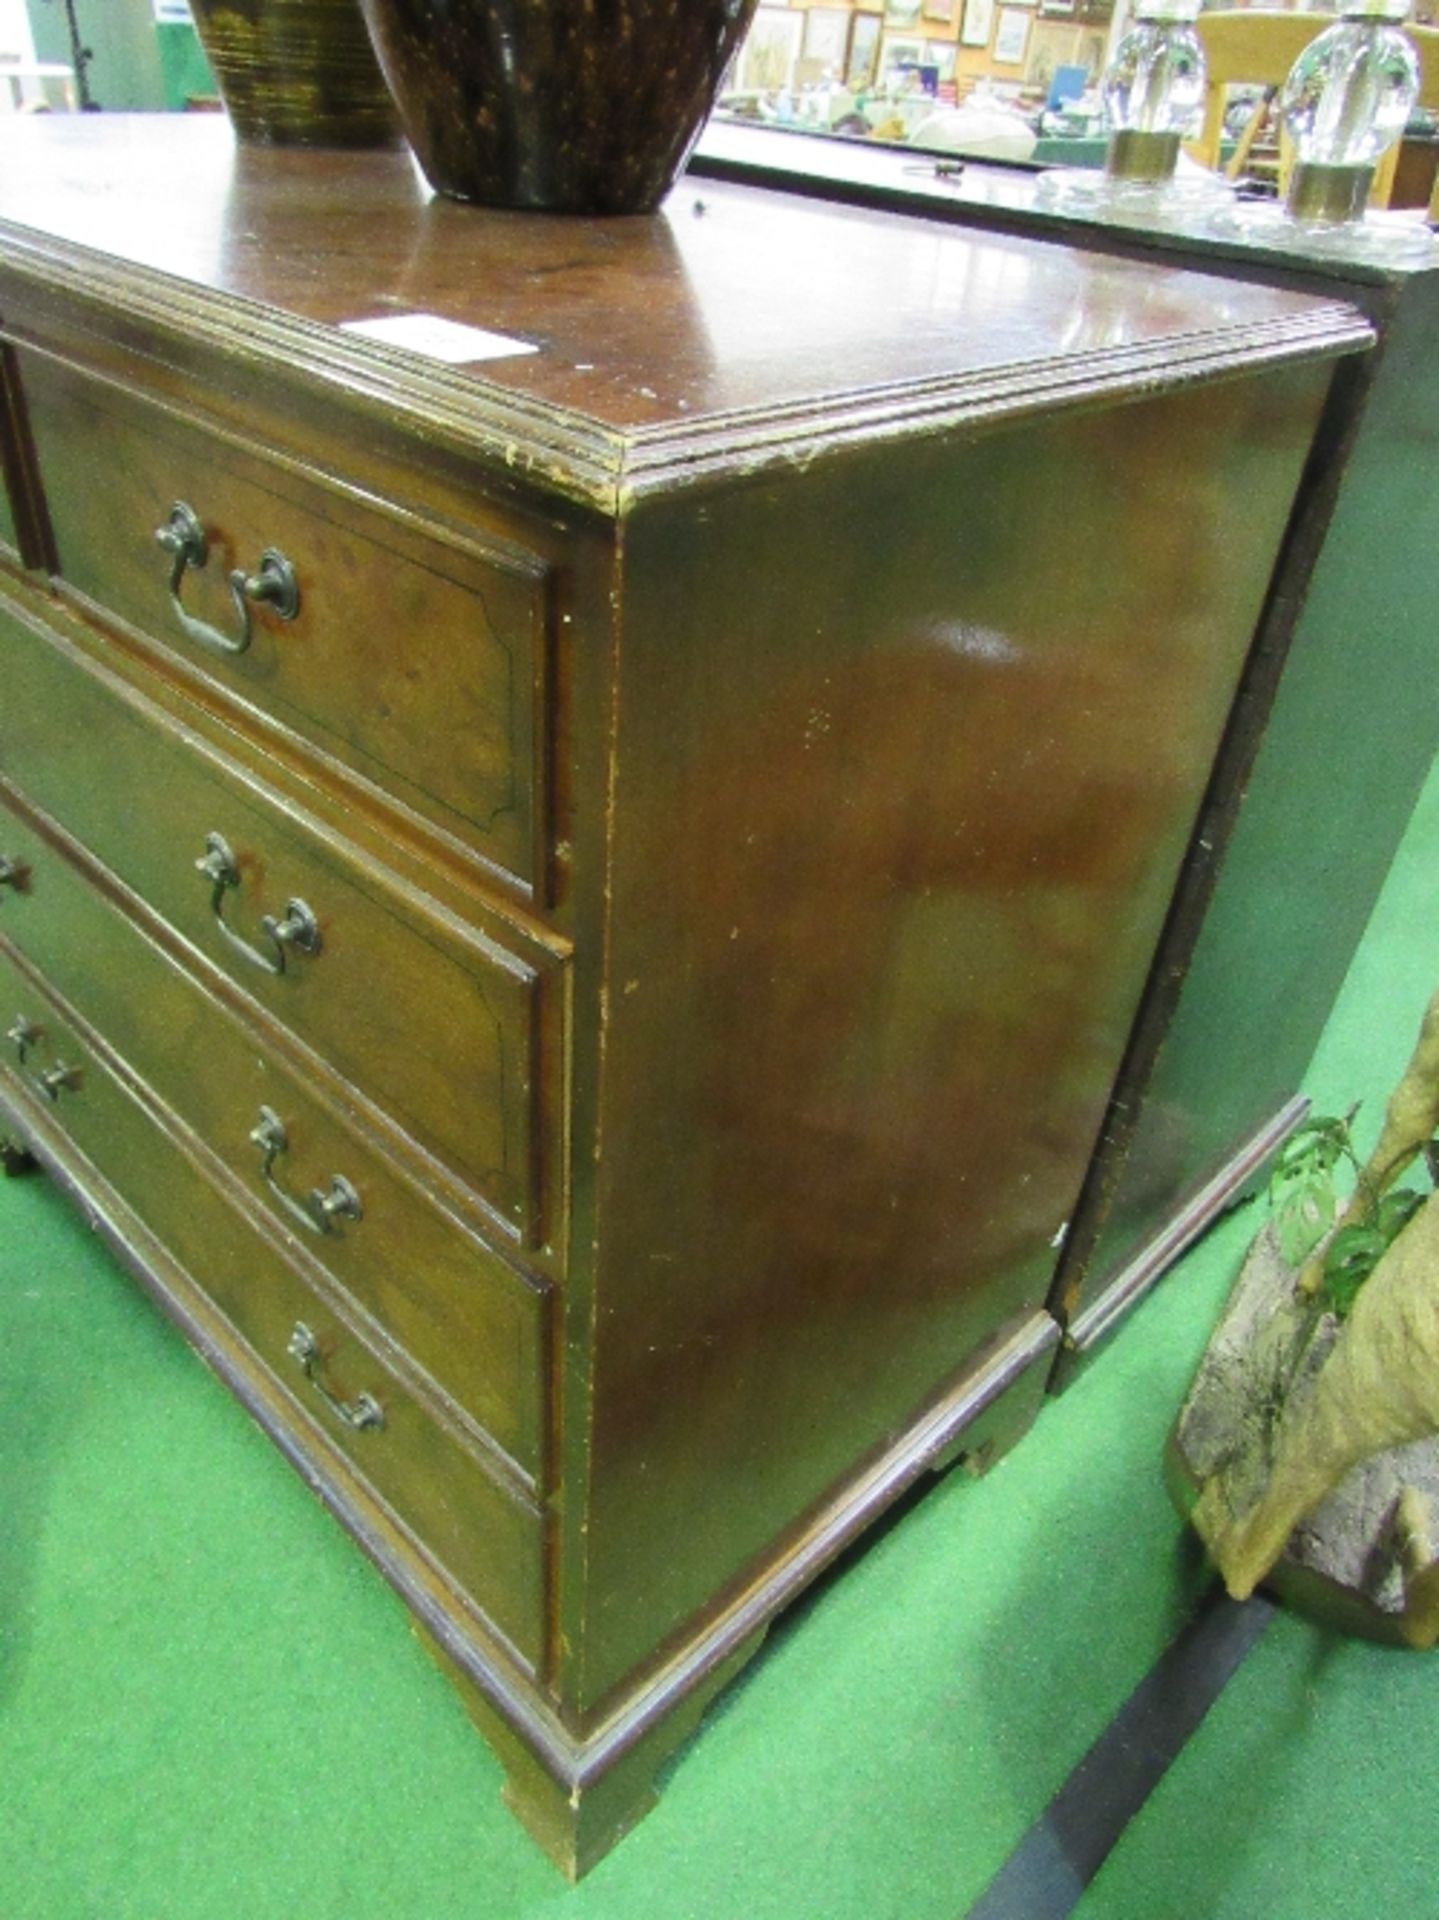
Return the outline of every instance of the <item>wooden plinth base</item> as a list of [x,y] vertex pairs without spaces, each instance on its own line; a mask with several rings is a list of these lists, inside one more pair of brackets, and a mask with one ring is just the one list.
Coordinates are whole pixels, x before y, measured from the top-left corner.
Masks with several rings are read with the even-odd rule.
[[1297,1095],[1260,1128],[1209,1181],[1171,1211],[1161,1227],[1119,1271],[1107,1279],[1089,1276],[1083,1284],[1082,1305],[1069,1324],[1049,1390],[1061,1393],[1078,1375],[1087,1360],[1168,1271],[1219,1218],[1259,1189],[1279,1148],[1310,1111],[1308,1099]]
[[577,1740],[568,1779],[557,1775],[494,1709],[490,1702],[432,1635],[416,1621],[416,1636],[458,1691],[468,1715],[505,1768],[504,1802],[551,1860],[572,1884],[582,1878],[656,1804],[658,1774],[696,1731],[707,1708],[761,1648],[766,1632],[762,1627],[633,1741],[619,1757],[606,1763],[599,1742],[591,1753]]
[[977,1477],[985,1473],[1028,1431],[1041,1406],[1059,1329],[1047,1316],[1035,1315],[998,1340],[898,1443],[809,1517],[783,1548],[664,1661],[629,1684],[581,1728],[569,1731],[550,1716],[544,1751],[524,1737],[465,1658],[417,1623],[418,1637],[460,1693],[468,1714],[506,1768],[505,1803],[570,1881],[583,1877],[656,1803],[658,1775],[695,1732],[707,1708],[760,1650],[768,1627],[894,1500],[932,1474],[957,1467]]

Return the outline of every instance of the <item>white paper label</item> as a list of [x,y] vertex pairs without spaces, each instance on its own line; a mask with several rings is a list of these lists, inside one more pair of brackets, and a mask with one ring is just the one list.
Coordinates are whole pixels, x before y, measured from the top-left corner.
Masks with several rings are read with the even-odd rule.
[[434,314],[409,313],[340,323],[343,330],[453,365],[537,352],[539,347],[521,339],[458,323]]

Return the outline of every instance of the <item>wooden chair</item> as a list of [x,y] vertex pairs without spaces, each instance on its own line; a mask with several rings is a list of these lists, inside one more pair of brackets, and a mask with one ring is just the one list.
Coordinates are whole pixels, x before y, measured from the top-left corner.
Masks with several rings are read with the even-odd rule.
[[[1236,84],[1257,84],[1265,89],[1265,98],[1251,116],[1225,172],[1234,178],[1242,171],[1265,111],[1304,47],[1334,22],[1332,16],[1284,11],[1239,10],[1202,13],[1194,24],[1205,51],[1207,75],[1203,123],[1200,133],[1187,149],[1194,159],[1218,172],[1227,89]],[[1426,107],[1439,106],[1439,28],[1405,27],[1419,54],[1421,74],[1419,104]],[[1398,141],[1379,162],[1370,204],[1388,206],[1398,157]],[[1285,190],[1290,162],[1287,138],[1281,138],[1280,189]]]

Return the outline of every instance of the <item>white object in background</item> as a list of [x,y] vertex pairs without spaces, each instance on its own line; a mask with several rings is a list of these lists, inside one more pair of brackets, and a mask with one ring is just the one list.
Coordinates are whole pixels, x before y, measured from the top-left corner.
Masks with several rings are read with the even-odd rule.
[[[0,79],[8,83],[9,110],[18,113],[29,107],[49,105],[46,89],[53,82],[61,88],[66,110],[73,112],[78,108],[74,71],[70,66],[59,63],[24,62],[0,56]],[[38,82],[38,93],[33,100],[25,93],[26,82]]]
[[973,94],[963,106],[935,111],[914,126],[909,136],[912,144],[931,150],[999,159],[1021,161],[1031,159],[1037,143],[1036,134],[1025,117],[1004,107],[994,96],[977,103]]
[[33,64],[36,57],[32,31],[25,0],[0,0],[0,56],[17,61],[22,64]]

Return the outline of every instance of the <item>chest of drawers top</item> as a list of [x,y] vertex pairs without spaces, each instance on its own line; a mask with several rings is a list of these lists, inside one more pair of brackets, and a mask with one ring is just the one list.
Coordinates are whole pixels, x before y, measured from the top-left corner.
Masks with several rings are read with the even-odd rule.
[[[18,122],[0,131],[0,212],[6,320],[22,328],[33,297],[62,292],[113,336],[207,382],[190,400],[227,412],[237,381],[213,378],[213,357],[264,371],[277,414],[296,407],[296,386],[319,385],[388,424],[400,417],[429,440],[480,453],[511,479],[616,514],[641,495],[727,470],[751,471],[846,446],[1164,386],[1260,361],[1336,351],[1364,340],[1363,325],[1338,304],[1030,243],[711,183],[682,184],[656,218],[601,221],[485,212],[430,198],[407,156],[238,150],[224,122],[181,117]],[[531,349],[456,367],[343,331],[344,322],[422,313],[508,337]]]

